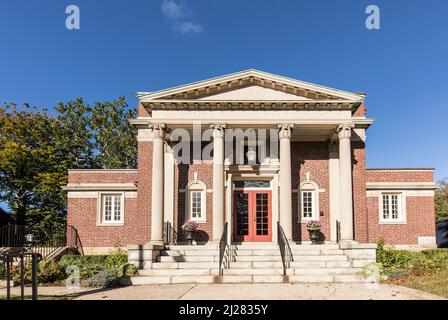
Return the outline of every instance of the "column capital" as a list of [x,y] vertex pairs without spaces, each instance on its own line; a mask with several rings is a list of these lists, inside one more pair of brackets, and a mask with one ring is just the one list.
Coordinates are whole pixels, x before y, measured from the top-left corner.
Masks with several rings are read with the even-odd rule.
[[211,124],[210,127],[211,128],[213,129],[213,138],[223,138],[224,136],[226,125],[221,123],[216,123],[218,124]]
[[280,123],[282,124],[278,124],[279,138],[282,139],[289,139],[291,138],[292,130],[294,126],[294,124],[290,123]]
[[162,138],[162,140],[165,136],[165,133],[168,131],[165,124],[161,123],[162,124],[149,124],[149,128],[151,133],[151,137],[154,138]]
[[339,139],[350,139],[351,137],[353,127],[354,129],[354,124],[352,123],[343,123],[338,126],[337,131]]

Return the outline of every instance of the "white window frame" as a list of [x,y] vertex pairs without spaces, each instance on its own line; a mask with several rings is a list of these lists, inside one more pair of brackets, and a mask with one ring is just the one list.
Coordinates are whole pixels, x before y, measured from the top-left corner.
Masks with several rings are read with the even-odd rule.
[[[314,181],[310,180],[311,181],[305,181],[300,184],[298,192],[299,196],[298,198],[299,202],[298,207],[299,205],[299,223],[305,223],[312,220],[318,221],[320,220],[319,197],[319,193],[320,191],[318,185]],[[312,196],[312,217],[304,217],[304,201],[303,192],[311,192]]]
[[[406,198],[404,194],[399,192],[382,192],[379,197],[379,220],[380,224],[406,224]],[[391,210],[392,206],[392,196],[397,196],[397,218],[391,218],[392,214]],[[387,196],[389,199],[388,205],[389,211],[389,218],[384,218],[384,209],[383,198]]]
[[[124,226],[125,202],[125,192],[101,192],[98,197],[99,201],[98,212],[99,212],[98,217],[98,226]],[[112,209],[111,214],[111,220],[106,222],[105,215],[105,199],[108,195],[113,197]],[[115,202],[118,197],[120,202],[120,219],[115,219]]]
[[[197,182],[192,182],[188,184],[186,191],[186,195],[187,199],[186,204],[186,216],[187,220],[191,220],[200,223],[206,223],[206,216],[207,200],[206,202],[207,193],[206,184],[201,181],[195,181]],[[194,192],[199,192],[201,195],[201,204],[200,217],[192,217],[192,198]]]

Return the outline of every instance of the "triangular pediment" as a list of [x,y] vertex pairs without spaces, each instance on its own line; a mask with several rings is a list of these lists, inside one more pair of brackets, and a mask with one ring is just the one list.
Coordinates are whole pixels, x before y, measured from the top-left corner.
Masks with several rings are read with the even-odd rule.
[[333,100],[360,101],[364,100],[364,95],[347,92],[318,85],[271,74],[256,70],[248,70],[229,75],[198,82],[155,92],[142,92],[138,94],[139,101],[143,103],[146,102],[165,100],[188,100],[233,101],[237,100],[242,101],[325,101]]
[[279,90],[264,87],[256,85],[240,88],[239,88],[198,98],[198,100],[220,100],[231,101],[235,100],[240,101],[248,100],[252,101],[261,100],[268,100],[272,101],[277,100],[284,100],[288,101],[295,100],[312,100],[308,98],[290,93]]

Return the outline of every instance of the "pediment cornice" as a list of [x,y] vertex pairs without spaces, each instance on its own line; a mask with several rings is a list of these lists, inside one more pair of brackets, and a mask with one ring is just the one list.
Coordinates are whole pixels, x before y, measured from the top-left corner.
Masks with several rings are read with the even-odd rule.
[[[210,97],[232,91],[255,86],[269,89],[281,92],[293,96],[297,96],[297,100],[313,100],[317,102],[338,100],[362,102],[365,97],[363,94],[357,94],[331,88],[268,73],[256,70],[248,70],[220,77],[154,92],[142,92],[138,93],[138,98],[140,103],[145,104],[157,101],[173,100],[173,102],[191,100],[197,102],[197,100],[207,103],[207,97]],[[284,101],[286,104],[290,101]]]

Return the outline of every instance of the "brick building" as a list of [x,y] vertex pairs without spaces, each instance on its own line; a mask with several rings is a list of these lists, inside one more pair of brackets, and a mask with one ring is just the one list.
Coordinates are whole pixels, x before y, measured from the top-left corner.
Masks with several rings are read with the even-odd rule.
[[138,130],[138,168],[134,170],[70,170],[68,185],[64,187],[68,192],[68,224],[77,227],[85,252],[96,252],[119,245],[163,244],[168,229],[175,231],[179,245],[184,240],[180,226],[187,220],[195,220],[200,226],[195,235],[197,244],[220,242],[226,228],[229,242],[251,242],[276,243],[281,231],[291,243],[306,244],[310,241],[305,225],[310,219],[322,222],[322,234],[326,243],[374,243],[383,237],[388,245],[429,245],[435,242],[434,192],[435,188],[433,169],[422,168],[406,169],[366,169],[366,131],[375,121],[366,117],[365,94],[346,92],[254,70],[249,70],[225,76],[150,93],[139,93],[138,118],[131,121]]

